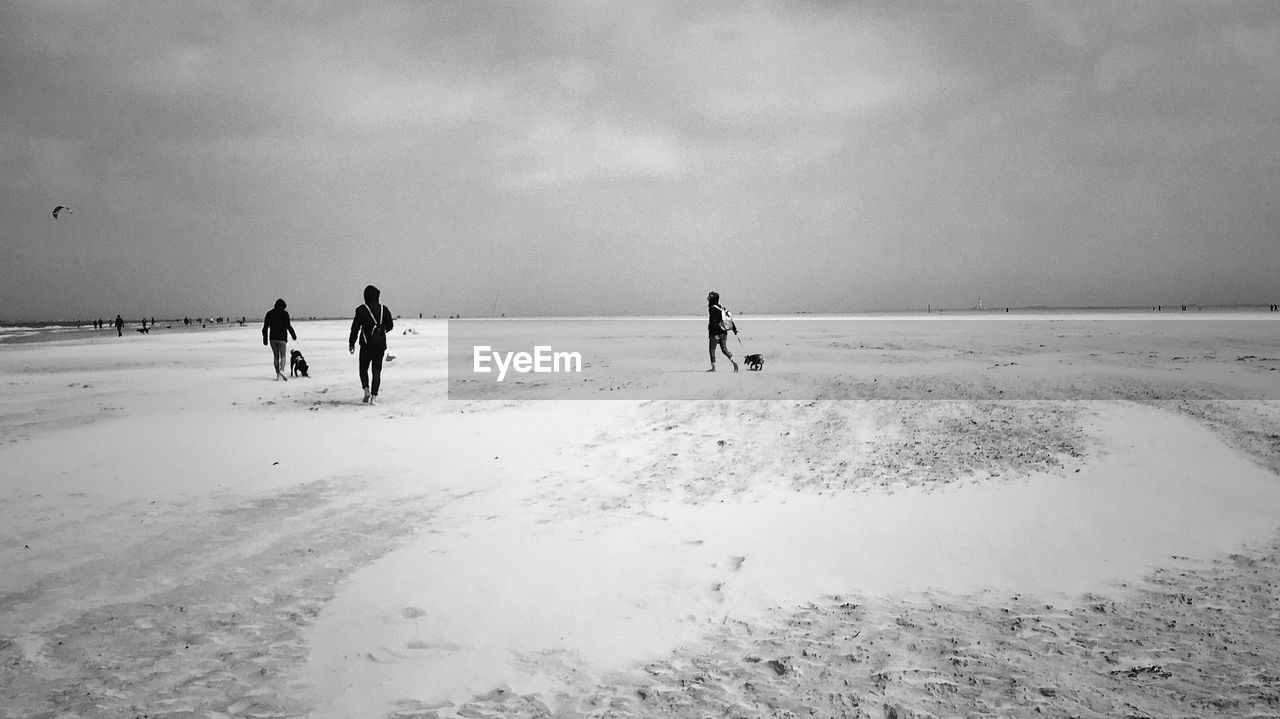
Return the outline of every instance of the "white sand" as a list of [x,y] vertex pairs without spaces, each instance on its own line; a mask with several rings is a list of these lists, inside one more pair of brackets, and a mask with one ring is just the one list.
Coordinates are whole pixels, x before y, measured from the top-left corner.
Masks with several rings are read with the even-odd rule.
[[[958,593],[998,590],[1055,596],[1107,590],[1119,582],[1138,579],[1172,555],[1206,557],[1266,538],[1276,529],[1280,482],[1188,420],[1145,408],[1119,404],[1108,408],[1093,429],[1104,441],[1104,455],[1069,476],[1036,475],[1011,484],[978,484],[932,492],[905,490],[890,494],[835,497],[774,491],[708,506],[660,503],[625,521],[606,516],[556,522],[514,496],[486,497],[445,534],[422,538],[359,572],[316,625],[309,677],[325,690],[326,716],[376,716],[392,700],[410,697],[427,703],[457,701],[504,686],[518,693],[563,691],[589,686],[606,672],[660,655],[696,638],[706,624],[849,591],[889,596],[930,589]],[[543,472],[575,471],[553,464]]]
[[[1065,602],[1085,592],[1115,592],[1173,557],[1212,559],[1271,538],[1280,524],[1280,480],[1186,416],[1124,402],[1091,402],[1083,422],[1091,451],[1076,461],[1028,472],[979,469],[944,485],[866,485],[851,492],[779,481],[793,474],[828,474],[833,461],[877,469],[893,405],[838,403],[839,422],[813,446],[793,444],[816,410],[798,401],[751,406],[764,420],[735,426],[749,405],[715,405],[730,422],[677,403],[605,402],[460,403],[444,400],[444,323],[403,321],[419,333],[395,336],[380,407],[362,406],[342,322],[299,323],[313,378],[276,383],[256,328],[238,328],[0,346],[0,378],[6,395],[0,415],[0,631],[47,684],[76,674],[50,638],[88,632],[86,617],[128,616],[137,628],[196,586],[210,605],[241,613],[256,605],[315,613],[287,638],[298,651],[263,667],[263,686],[319,717],[377,717],[406,702],[456,705],[497,688],[551,698],[584,692],[655,658],[707,647],[708,628],[847,593],[891,597],[930,590],[959,594],[1028,592]],[[1264,383],[1269,367],[1245,367],[1225,355],[1202,371],[1216,380],[1239,371],[1241,387]],[[39,708],[37,689],[0,689],[0,703]],[[305,584],[297,584],[313,550],[327,552]],[[233,715],[258,700],[227,698],[217,711]],[[733,451],[716,455],[715,437],[730,437]],[[120,637],[116,652],[145,652]],[[691,367],[701,361],[701,342],[693,341]],[[877,355],[864,351],[856,361],[874,365]]]

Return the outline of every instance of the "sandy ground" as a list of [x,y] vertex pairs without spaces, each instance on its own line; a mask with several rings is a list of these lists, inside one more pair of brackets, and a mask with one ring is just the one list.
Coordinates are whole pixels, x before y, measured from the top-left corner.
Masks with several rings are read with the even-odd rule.
[[[1280,716],[1280,405],[1268,398],[1280,383],[1274,323],[1249,323],[1250,334],[1063,330],[1050,359],[1017,322],[998,335],[922,335],[908,322],[884,324],[881,336],[785,343],[762,375],[680,375],[681,383],[764,377],[822,399],[763,401],[446,401],[444,323],[406,321],[394,338],[380,406],[362,406],[342,322],[298,323],[313,377],[276,383],[255,327],[117,337],[108,332],[0,346],[0,717],[967,716]],[[879,368],[902,386],[945,379],[973,388],[994,370],[1010,385],[1053,386],[1064,398],[1019,401],[866,399],[859,391]],[[1069,391],[1086,374],[1113,399],[1074,400]],[[688,367],[701,368],[702,346],[695,336]],[[624,367],[618,382],[641,381]]]

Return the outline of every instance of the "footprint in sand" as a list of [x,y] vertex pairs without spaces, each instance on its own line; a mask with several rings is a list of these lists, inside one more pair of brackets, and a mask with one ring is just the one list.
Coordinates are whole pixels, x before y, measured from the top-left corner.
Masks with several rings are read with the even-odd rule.
[[[714,568],[732,572],[739,570],[745,561],[746,556],[740,556],[734,555],[712,565]],[[714,583],[711,587],[710,594],[711,600],[717,603],[722,603],[725,598],[723,592],[726,582],[722,581]]]
[[738,571],[745,561],[746,556],[741,556],[734,555],[712,565],[712,566],[718,569],[724,569],[728,571]]
[[426,615],[426,611],[420,608],[411,606],[403,608],[401,612],[402,616],[406,619],[415,619]]
[[717,582],[712,585],[710,593],[710,599],[716,603],[723,603],[725,599],[722,591],[725,585],[725,582]]
[[371,663],[380,664],[393,664],[408,658],[408,656],[394,651],[386,647],[380,647],[373,651],[365,653],[365,659]]
[[449,652],[460,651],[463,647],[457,643],[446,641],[432,642],[421,640],[411,640],[405,643],[406,649],[415,650],[439,650]]

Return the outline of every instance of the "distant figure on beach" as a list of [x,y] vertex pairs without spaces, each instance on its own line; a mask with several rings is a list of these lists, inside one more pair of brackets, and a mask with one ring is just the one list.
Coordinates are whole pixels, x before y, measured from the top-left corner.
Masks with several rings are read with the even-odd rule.
[[114,323],[118,333],[118,337],[123,337],[122,333],[125,322],[119,313],[116,318]]
[[709,316],[708,330],[709,340],[708,348],[711,365],[709,372],[716,372],[716,349],[718,345],[723,354],[732,364],[734,372],[738,372],[739,368],[727,346],[728,331],[732,331],[736,336],[737,330],[730,314],[719,305],[720,299],[717,292],[711,291],[707,296]]
[[376,404],[380,386],[380,376],[385,353],[387,349],[387,336],[394,326],[392,311],[380,304],[380,290],[372,285],[367,285],[363,292],[364,304],[356,307],[349,337],[349,353],[354,354],[358,339],[360,347],[358,372],[364,394],[362,402],[368,404]]
[[262,332],[264,346],[269,345],[272,351],[277,380],[287,381],[288,377],[283,373],[286,366],[287,348],[287,342],[290,335],[295,341],[298,337],[291,325],[290,317],[286,310],[287,304],[282,298],[276,300],[274,308],[265,314]]

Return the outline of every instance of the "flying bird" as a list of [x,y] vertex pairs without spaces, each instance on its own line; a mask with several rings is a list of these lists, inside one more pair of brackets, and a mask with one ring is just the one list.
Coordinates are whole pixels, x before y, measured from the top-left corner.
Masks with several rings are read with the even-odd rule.
[[72,214],[71,209],[65,206],[59,205],[52,210],[52,215],[55,219],[59,217],[59,213],[63,211],[67,211],[67,214]]

